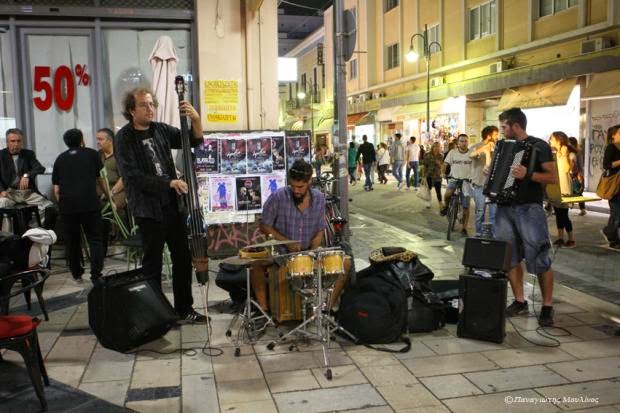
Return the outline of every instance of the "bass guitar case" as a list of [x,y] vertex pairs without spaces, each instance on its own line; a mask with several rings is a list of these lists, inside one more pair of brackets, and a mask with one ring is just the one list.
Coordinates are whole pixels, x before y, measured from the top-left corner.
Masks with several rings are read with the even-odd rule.
[[159,338],[168,332],[176,323],[178,316],[164,295],[155,278],[144,276],[142,268],[129,271],[105,276],[98,279],[88,296],[89,325],[99,341],[104,347],[120,352],[124,352]]

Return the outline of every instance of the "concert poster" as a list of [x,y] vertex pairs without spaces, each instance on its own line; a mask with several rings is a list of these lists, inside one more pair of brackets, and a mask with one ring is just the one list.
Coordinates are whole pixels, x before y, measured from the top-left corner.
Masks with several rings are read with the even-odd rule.
[[286,155],[287,171],[291,167],[295,160],[299,159],[303,159],[309,163],[311,162],[310,145],[310,135],[305,135],[287,136],[285,141],[286,143]]
[[211,176],[209,180],[210,204],[210,208],[211,212],[230,211],[235,211],[235,188],[234,177],[230,176]]
[[272,144],[272,155],[273,165],[272,170],[285,170],[285,159],[284,140],[284,136],[271,136]]
[[237,207],[237,211],[243,211],[254,212],[262,210],[261,187],[261,181],[259,176],[249,176],[247,177],[236,177],[236,195],[237,199],[236,203]]
[[212,138],[204,138],[203,143],[194,148],[194,152],[196,160],[196,173],[218,173],[219,169],[219,140]]
[[275,173],[261,176],[261,186],[262,204],[264,204],[269,197],[279,189],[286,185],[285,176],[283,173]]
[[246,152],[246,140],[237,138],[227,138],[220,139],[221,155],[221,174],[243,174],[247,173]]
[[204,175],[197,175],[197,186],[198,200],[204,216],[209,212],[210,205],[209,202],[209,176],[202,174]]
[[266,137],[252,137],[247,139],[247,173],[272,173],[272,142],[270,137]]

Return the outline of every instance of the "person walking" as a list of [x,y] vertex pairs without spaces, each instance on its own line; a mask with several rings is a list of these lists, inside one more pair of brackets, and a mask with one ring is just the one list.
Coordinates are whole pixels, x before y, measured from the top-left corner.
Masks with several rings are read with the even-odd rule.
[[431,191],[434,187],[440,210],[444,208],[441,191],[443,163],[444,165],[443,155],[441,151],[441,146],[439,142],[435,142],[431,147],[430,151],[426,153],[422,161],[424,168],[424,174],[429,192],[429,196],[426,208],[431,208]]
[[413,170],[413,175],[414,180],[413,185],[416,192],[419,188],[419,167],[420,145],[416,143],[416,137],[411,136],[405,150],[406,174],[406,186],[408,191],[411,185],[410,178],[410,174]]
[[386,174],[390,161],[389,151],[385,142],[379,143],[379,149],[377,152],[377,158],[378,170],[379,182],[382,184],[386,184],[388,180]]
[[[563,132],[557,131],[552,133],[549,140],[549,144],[556,158],[557,169],[561,195],[572,195],[571,179],[570,174],[569,149],[568,136]],[[553,206],[556,218],[557,238],[552,244],[558,247],[573,248],[576,246],[574,238],[572,222],[569,217],[569,210],[568,205],[559,203]],[[567,233],[568,240],[564,242],[564,232]]]
[[348,150],[348,164],[349,180],[349,184],[354,185],[356,184],[356,176],[355,176],[357,165],[356,157],[357,155],[357,150],[355,147],[355,143],[351,140]]
[[404,146],[401,140],[402,135],[396,132],[394,141],[390,148],[390,156],[392,163],[392,175],[396,178],[397,182],[397,190],[400,190],[402,186],[402,169],[404,158]]
[[[575,137],[569,137],[569,144],[575,151],[569,151],[569,156],[570,170],[573,194],[581,196],[584,190],[584,154],[582,149]],[[579,202],[580,211],[579,215],[582,216],[586,215],[585,202]]]
[[[486,197],[483,193],[483,190],[492,159],[495,143],[499,135],[499,129],[495,126],[487,126],[481,131],[482,141],[472,146],[470,156],[473,160],[472,165],[472,191],[475,207],[475,226],[476,236],[481,236],[483,232],[483,225],[487,208]],[[489,216],[489,222],[491,226],[491,231],[494,235],[494,225],[496,209],[496,203],[488,204]]]
[[357,151],[356,160],[358,162],[360,162],[360,156],[362,160],[361,161],[365,175],[365,182],[364,189],[367,191],[371,191],[373,190],[371,173],[372,163],[376,160],[376,156],[374,146],[367,141],[367,135],[363,135],[362,139],[363,143],[359,147]]
[[[603,160],[603,168],[610,171],[611,174],[615,174],[620,173],[620,124],[608,128],[607,135],[607,145],[605,149]],[[617,188],[617,191],[613,198],[609,200],[610,213],[607,225],[602,229],[602,233],[608,243],[610,248],[616,250],[620,251],[620,239],[618,235],[618,231],[620,227],[620,188]]]

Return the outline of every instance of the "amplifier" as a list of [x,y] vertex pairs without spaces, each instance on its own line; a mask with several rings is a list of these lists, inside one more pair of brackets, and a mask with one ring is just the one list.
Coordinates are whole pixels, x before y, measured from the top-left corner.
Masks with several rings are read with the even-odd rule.
[[477,276],[463,275],[459,277],[459,319],[457,327],[457,337],[468,338],[498,343],[502,343],[505,337],[505,311],[507,300],[507,282],[505,278],[485,278]]
[[496,271],[509,271],[511,266],[511,245],[507,242],[494,239],[480,238],[467,238],[465,242],[465,246],[462,260],[462,264],[467,267]]

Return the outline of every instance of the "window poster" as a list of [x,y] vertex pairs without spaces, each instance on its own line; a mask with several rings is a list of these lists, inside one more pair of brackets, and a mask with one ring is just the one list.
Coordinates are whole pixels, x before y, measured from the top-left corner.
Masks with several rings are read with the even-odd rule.
[[261,186],[262,204],[264,204],[269,196],[276,192],[279,189],[285,186],[286,182],[284,173],[273,173],[275,174],[261,175]]
[[275,172],[275,170],[285,170],[285,161],[284,140],[284,136],[271,136],[272,144],[272,168]]
[[218,173],[219,169],[219,140],[212,138],[204,138],[204,141],[198,146],[194,148],[195,158],[196,156],[196,173]]
[[221,152],[221,174],[247,174],[246,151],[246,140],[242,138],[231,138],[227,137],[220,140]]
[[272,141],[270,137],[264,136],[259,137],[252,137],[247,140],[247,174],[256,173],[271,173],[273,164],[272,157]]
[[245,177],[236,177],[236,183],[237,211],[246,211],[250,212],[255,211],[260,211],[262,207],[261,188],[261,181],[260,176],[249,176]]
[[235,190],[234,177],[230,176],[211,176],[209,180],[210,202],[210,212],[235,211]]
[[285,141],[286,145],[286,155],[287,171],[291,166],[295,160],[299,159],[303,159],[309,163],[311,162],[310,147],[310,135],[295,135],[293,136],[287,136]]

